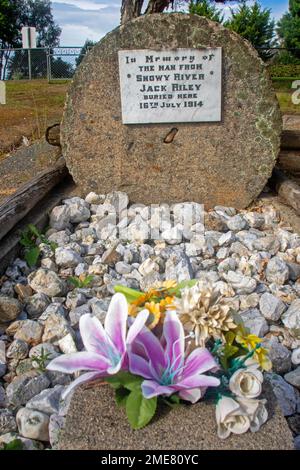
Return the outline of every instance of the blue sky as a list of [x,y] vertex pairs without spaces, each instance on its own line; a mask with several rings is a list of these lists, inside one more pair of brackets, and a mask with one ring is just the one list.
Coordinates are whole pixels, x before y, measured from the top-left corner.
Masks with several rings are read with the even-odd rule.
[[[61,42],[61,46],[81,46],[87,38],[96,41],[100,40],[105,34],[119,25],[120,17],[120,8],[121,0],[52,0],[52,9],[55,20],[62,28]],[[271,9],[274,17],[278,20],[288,8],[288,0],[260,0],[262,5]],[[237,4],[234,0],[226,3],[224,7],[225,13],[229,11],[230,6],[235,8]]]

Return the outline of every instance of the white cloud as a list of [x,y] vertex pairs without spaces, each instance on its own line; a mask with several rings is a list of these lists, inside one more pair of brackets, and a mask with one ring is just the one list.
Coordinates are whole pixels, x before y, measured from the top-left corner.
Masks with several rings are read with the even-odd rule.
[[87,39],[92,40],[96,42],[98,41],[105,35],[106,31],[96,31],[92,29],[87,26],[83,25],[64,24],[62,30],[60,42],[61,46],[82,46]]
[[[54,19],[60,26],[62,30],[60,41],[61,46],[79,46],[83,45],[86,39],[91,39],[94,41],[98,41],[107,33],[119,25],[120,21],[120,5],[106,5],[101,2],[101,8],[92,10],[78,8],[80,4],[86,3],[86,0],[78,1],[76,5],[73,3],[77,0],[66,0],[71,2],[67,4],[61,0],[61,2],[57,1],[53,1],[52,6]],[[92,1],[88,3],[96,3]],[[99,7],[100,3],[97,4]]]
[[87,0],[55,0],[55,2],[54,3],[74,6],[82,10],[89,10],[91,11],[96,10],[96,11],[101,9],[106,8],[110,5],[109,4],[101,3],[97,3],[97,1]]

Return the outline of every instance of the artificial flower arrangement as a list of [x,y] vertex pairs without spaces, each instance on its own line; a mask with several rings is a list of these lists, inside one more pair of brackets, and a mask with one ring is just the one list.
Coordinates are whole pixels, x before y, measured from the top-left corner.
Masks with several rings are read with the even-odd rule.
[[87,313],[80,318],[80,333],[86,351],[59,356],[50,362],[47,369],[70,373],[85,371],[65,390],[64,397],[77,385],[100,378],[114,388],[117,403],[125,408],[130,425],[136,430],[148,424],[155,414],[159,401],[173,407],[185,402],[195,403],[202,399],[213,400],[216,404],[216,416],[218,436],[223,439],[232,434],[241,434],[249,430],[256,433],[267,420],[266,400],[259,398],[262,391],[263,375],[261,370],[270,370],[271,364],[259,338],[248,333],[228,302],[209,282],[196,280],[180,284],[170,281],[154,286],[144,293],[122,286],[115,286],[116,293],[112,298],[105,320],[104,328],[98,319]]

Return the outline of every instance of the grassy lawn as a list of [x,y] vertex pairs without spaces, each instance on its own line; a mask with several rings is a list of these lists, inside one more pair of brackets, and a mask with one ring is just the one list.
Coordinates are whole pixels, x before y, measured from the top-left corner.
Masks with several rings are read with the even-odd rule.
[[282,113],[287,114],[300,114],[300,105],[293,104],[292,99],[292,95],[296,90],[292,88],[292,83],[298,79],[300,82],[300,77],[289,77],[285,78],[273,78],[273,85],[275,89]]
[[[28,138],[30,142],[43,136],[47,127],[55,123],[60,121],[62,114],[66,93],[69,81],[56,81],[49,84],[46,80],[23,81],[10,81],[6,82],[7,90],[7,104],[4,106],[0,105],[0,159],[9,151],[20,145],[24,136]],[[293,77],[289,77],[284,79],[278,78],[273,80],[274,87],[283,113],[290,114],[300,114],[300,105],[294,105],[291,98],[293,91],[291,87],[293,81],[298,78]]]
[[21,143],[23,136],[27,137],[31,141],[39,138],[44,135],[46,128],[50,125],[60,121],[64,105],[65,97],[69,81],[63,81],[49,83],[45,80],[21,81],[10,81],[6,82],[6,93],[7,97],[5,106],[0,105],[0,156],[16,147]]

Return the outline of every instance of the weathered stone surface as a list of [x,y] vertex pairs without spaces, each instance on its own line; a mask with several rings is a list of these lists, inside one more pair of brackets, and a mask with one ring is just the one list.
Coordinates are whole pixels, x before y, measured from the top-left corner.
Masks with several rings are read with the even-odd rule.
[[231,436],[225,440],[220,440],[217,436],[215,416],[215,407],[204,402],[194,405],[179,406],[175,409],[164,409],[158,412],[156,418],[145,428],[135,431],[131,429],[126,417],[124,409],[115,404],[114,393],[110,387],[101,386],[88,389],[80,388],[76,390],[72,398],[64,427],[60,432],[58,448],[63,449],[91,449],[95,450],[114,449],[130,450],[143,449],[156,450],[165,449],[196,449],[200,450],[231,449],[251,449],[255,450],[264,449],[293,449],[293,441],[291,433],[286,422],[275,403],[272,393],[268,390],[267,395],[270,419],[258,433]]
[[0,322],[7,322],[15,320],[22,310],[22,306],[18,300],[11,297],[4,296],[0,296]]
[[[125,190],[133,202],[151,203],[185,201],[188,193],[189,199],[211,207],[217,204],[245,207],[260,193],[270,175],[278,154],[281,128],[281,119],[278,105],[265,68],[254,49],[236,34],[205,18],[194,15],[172,14],[157,14],[138,18],[113,31],[94,47],[81,64],[71,86],[61,128],[61,138],[64,155],[69,169],[76,183],[88,190],[103,193],[116,189]],[[178,131],[171,143],[165,144],[164,139],[173,127],[172,123],[147,125],[122,125],[118,64],[118,49],[161,49],[166,48],[186,48],[223,47],[223,99],[224,105],[222,123],[176,123]],[[170,181],[166,185],[166,174]]]
[[49,420],[49,416],[39,411],[33,410],[26,408],[21,408],[17,413],[16,417],[19,433],[24,437],[37,440],[44,441],[49,441],[49,434],[48,430]]
[[17,407],[28,402],[31,398],[38,394],[44,389],[50,385],[50,381],[48,379],[45,374],[37,375],[33,373],[29,373],[15,378],[8,386],[6,390],[8,401],[10,405]]

